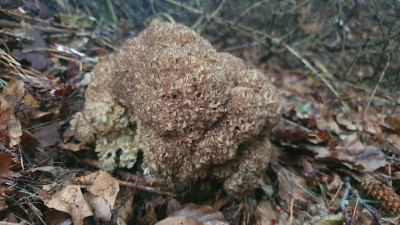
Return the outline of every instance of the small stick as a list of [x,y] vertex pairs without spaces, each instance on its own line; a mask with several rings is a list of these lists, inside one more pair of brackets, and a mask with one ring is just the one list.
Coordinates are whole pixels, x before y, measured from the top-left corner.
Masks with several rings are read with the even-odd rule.
[[137,184],[136,184],[129,182],[118,180],[118,182],[120,185],[132,187],[136,189],[137,189],[153,193],[161,195],[166,195],[172,197],[176,196],[175,195],[169,192],[167,192],[155,189],[151,187],[141,185]]
[[383,225],[384,224],[383,222],[374,211],[374,209],[363,201],[363,200],[360,196],[357,190],[352,187],[350,183],[350,179],[347,175],[343,180],[345,187],[345,191],[342,198],[341,202],[337,208],[341,208],[345,218],[347,222],[350,222],[351,218],[349,216],[347,212],[346,207],[348,205],[348,201],[347,199],[350,192],[354,194],[356,198],[357,202],[359,202],[360,206],[360,212],[364,208],[368,210],[369,212],[374,218],[378,223],[379,225]]
[[388,55],[387,63],[386,63],[385,67],[381,73],[381,74],[377,83],[372,93],[365,109],[363,113],[363,117],[365,118],[366,114],[369,109],[371,102],[374,97],[380,82],[381,82],[386,72],[386,71],[390,64],[390,56]]

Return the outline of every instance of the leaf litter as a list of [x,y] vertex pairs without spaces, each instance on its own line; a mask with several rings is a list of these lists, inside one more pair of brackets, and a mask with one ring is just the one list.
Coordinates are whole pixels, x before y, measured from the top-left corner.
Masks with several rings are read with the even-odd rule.
[[[343,30],[319,36],[315,45],[321,46],[317,52],[314,45],[295,38],[306,37],[312,39],[332,21],[323,24],[324,14],[320,14],[291,28],[302,34],[291,37],[280,23],[285,21],[274,20],[275,26],[271,28],[271,34],[282,38],[280,42],[268,41],[260,40],[258,26],[248,29],[252,21],[272,21],[264,12],[274,8],[273,16],[278,17],[284,15],[288,18],[293,14],[281,11],[290,7],[289,1],[275,2],[259,1],[244,3],[232,14],[236,6],[230,1],[223,1],[222,12],[194,18],[196,7],[204,7],[205,13],[219,5],[194,5],[190,2],[168,0],[164,2],[112,1],[120,23],[115,25],[115,17],[102,17],[98,12],[112,9],[98,6],[100,1],[71,3],[66,1],[31,2],[21,1],[2,3],[0,14],[6,22],[0,33],[0,151],[0,216],[3,221],[24,224],[88,224],[109,222],[115,224],[204,224],[198,217],[220,218],[220,224],[342,224],[349,216],[351,224],[397,224],[398,220],[382,207],[397,201],[397,197],[376,200],[359,185],[364,174],[374,174],[373,183],[385,183],[385,191],[398,194],[400,163],[400,120],[398,92],[389,91],[396,87],[396,76],[388,76],[398,70],[398,55],[391,53],[390,64],[385,72],[384,50],[379,60],[373,56],[380,51],[380,37],[397,38],[378,34],[380,23],[367,18],[365,12],[380,6],[363,3],[351,9],[359,12],[361,22],[352,17],[342,20],[351,5],[326,5],[315,11],[342,7],[344,14],[331,14],[334,10],[327,12],[326,17],[341,18],[336,27]],[[182,23],[199,20],[195,28],[220,49],[228,51],[268,71],[279,90],[282,101],[283,117],[272,133],[273,149],[271,164],[262,188],[246,199],[234,199],[222,192],[219,181],[207,181],[189,182],[170,188],[165,181],[147,179],[138,166],[129,171],[122,169],[107,173],[99,170],[99,164],[92,146],[81,145],[68,130],[68,121],[73,113],[82,109],[84,90],[88,83],[90,72],[99,59],[111,53],[122,40],[135,35],[152,21],[161,17],[173,18]],[[311,16],[316,3],[312,1],[299,6],[295,5],[289,11]],[[296,51],[308,51],[313,53],[300,59],[283,51],[285,41],[294,46]],[[303,61],[311,60],[311,67],[317,67],[334,87],[330,87],[306,66]],[[224,16],[230,16],[239,23],[228,26]],[[360,199],[377,210],[370,211],[360,203]],[[367,35],[370,42],[360,45],[363,35]],[[386,42],[387,53],[393,49],[392,42]],[[370,51],[367,58],[356,51]],[[383,14],[392,15],[389,8],[383,8]],[[345,177],[351,178],[351,185],[347,187]],[[353,190],[359,190],[361,198],[356,197]],[[345,34],[341,43],[338,34]],[[375,77],[383,77],[380,84]],[[373,82],[373,86],[367,86],[368,80]],[[333,93],[337,88],[340,98]],[[178,199],[173,205],[171,197]],[[345,80],[341,74],[350,75]],[[396,23],[393,30],[399,32]],[[372,58],[381,64],[370,62]]]

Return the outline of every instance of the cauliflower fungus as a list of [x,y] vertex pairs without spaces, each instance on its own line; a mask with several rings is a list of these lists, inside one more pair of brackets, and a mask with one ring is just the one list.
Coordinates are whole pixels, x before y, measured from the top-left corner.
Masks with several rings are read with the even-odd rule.
[[149,27],[135,38],[127,40],[117,52],[109,56],[94,68],[91,82],[86,91],[84,110],[74,115],[71,126],[76,132],[76,138],[85,143],[96,143],[96,149],[102,162],[103,169],[109,170],[118,167],[133,167],[139,151],[143,152],[143,167],[148,169],[150,174],[176,181],[182,181],[210,176],[225,179],[225,190],[229,193],[238,195],[245,194],[259,186],[268,164],[270,153],[268,136],[273,126],[280,118],[279,99],[276,91],[269,79],[258,70],[248,69],[242,60],[227,53],[218,53],[209,42],[185,26],[177,24],[159,23]]

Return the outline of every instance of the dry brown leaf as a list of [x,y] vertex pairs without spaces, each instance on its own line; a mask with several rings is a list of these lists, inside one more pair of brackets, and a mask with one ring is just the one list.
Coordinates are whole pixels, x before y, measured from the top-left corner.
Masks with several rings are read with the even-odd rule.
[[44,203],[47,207],[56,209],[60,211],[66,212],[70,214],[73,220],[75,225],[79,225],[83,224],[83,220],[85,217],[92,216],[93,213],[90,207],[87,203],[82,193],[79,185],[68,185],[62,190],[57,192],[48,198],[42,199]]
[[282,199],[286,201],[289,204],[293,198],[294,199],[304,201],[305,201],[305,196],[304,192],[295,186],[295,182],[296,183],[304,187],[306,187],[307,183],[305,179],[289,171],[288,171],[281,168],[277,170],[278,181],[279,187],[277,195]]
[[317,117],[316,115],[316,119],[317,127],[319,130],[324,130],[329,131],[329,132],[338,134],[342,133],[342,132],[335,120],[334,121],[331,117],[327,118],[326,118],[319,116]]
[[342,161],[345,161],[353,163],[353,165],[360,165],[364,168],[366,172],[372,172],[379,168],[387,165],[386,158],[384,154],[379,148],[372,146],[366,146],[358,140],[357,134],[355,132],[354,134],[347,136],[344,141],[342,141],[339,145],[335,147],[334,157]]
[[92,195],[92,194],[87,192],[87,193],[83,194],[85,195],[85,198],[90,205],[96,217],[97,218],[102,221],[107,221],[111,220],[112,213],[111,210],[110,206],[103,196],[98,196]]
[[59,142],[57,146],[62,149],[65,150],[69,150],[75,152],[81,150],[81,144],[77,144],[71,143],[63,144],[65,143]]
[[329,183],[327,185],[327,189],[330,190],[328,191],[335,190],[342,184],[342,180],[340,176],[336,174],[334,174],[334,176],[333,180]]
[[313,145],[306,144],[302,146],[308,150],[311,151],[316,154],[315,157],[316,159],[327,158],[331,157],[332,153],[331,152],[326,146],[323,146]]
[[33,133],[33,135],[39,142],[42,148],[44,148],[55,145],[57,141],[60,136],[59,132],[60,126],[60,124],[58,123],[53,123],[48,125],[37,128]]
[[175,217],[169,217],[155,224],[158,225],[201,225],[205,224],[201,222],[191,218],[184,216],[179,216]]
[[[19,51],[14,48],[13,55],[17,57],[21,60],[24,59],[30,62],[31,66],[37,70],[42,70],[46,68],[49,64],[49,60],[46,56],[45,51],[38,49],[46,49],[47,47],[46,41],[44,39],[41,30],[36,27],[34,27],[28,23],[22,21],[21,23],[25,36],[33,38],[33,41],[27,42],[22,42],[21,45],[25,51]],[[35,51],[28,51],[33,50]]]
[[[10,153],[0,153],[0,173],[8,177],[21,177],[21,174],[17,172],[12,171],[8,168],[11,166],[12,162],[12,154]],[[3,181],[2,177],[0,177],[0,185]],[[5,182],[14,182],[9,180],[8,180]]]
[[255,215],[256,215],[258,222],[257,220],[257,224],[264,225],[271,225],[276,224],[277,220],[275,213],[276,210],[275,209],[274,210],[270,201],[263,201],[259,203],[256,209]]
[[119,191],[119,186],[118,181],[114,178],[108,173],[103,171],[98,171],[98,172],[90,174],[89,175],[77,178],[77,181],[83,184],[87,184],[88,183],[90,185],[82,185],[83,189],[84,188],[92,194],[96,196],[103,196],[106,202],[110,205],[111,209],[112,209],[115,203],[116,198]]
[[[157,225],[171,225],[176,224],[195,225],[199,224],[216,225],[227,225],[228,223],[225,219],[221,212],[215,210],[210,206],[205,206],[197,205],[190,203],[191,204],[186,204],[170,214],[169,217],[157,223]],[[175,200],[169,202],[176,206],[181,205]],[[175,208],[169,204],[170,208]]]
[[312,134],[308,134],[309,138],[308,141],[309,141],[314,144],[318,144],[330,141],[331,137],[331,135],[326,131],[319,131],[318,133]]
[[14,114],[14,110],[6,100],[3,96],[0,96],[0,142],[1,142],[11,147],[20,143],[20,138],[22,134],[21,125],[20,121],[16,118]]
[[11,164],[12,158],[12,154],[8,152],[9,153],[0,153],[0,173],[5,175],[8,176],[9,171],[9,167]]
[[386,157],[384,153],[378,148],[374,146],[366,146],[365,148],[358,153],[355,159],[355,163],[363,166],[366,172],[372,172],[379,168],[383,167],[387,165]]
[[395,146],[399,151],[400,149],[400,136],[399,136],[395,134],[390,134],[387,139],[391,144],[395,145]]
[[226,222],[226,221],[222,213],[218,211],[216,211],[210,206],[201,206],[190,203],[182,206],[182,208],[174,212],[170,215],[169,214],[170,217],[183,216],[189,217],[197,220],[202,222],[211,221],[219,221]]
[[46,211],[43,216],[43,220],[44,220],[46,224],[51,225],[58,225],[56,224],[63,225],[72,225],[72,219],[70,215],[71,214],[53,209],[50,209]]
[[13,79],[5,86],[3,90],[2,95],[7,101],[10,105],[12,107],[15,109],[19,105],[21,100],[24,96],[25,93],[24,82],[23,82],[19,80]]
[[351,121],[347,119],[345,115],[342,113],[340,113],[336,115],[336,119],[337,123],[347,128],[348,130],[355,131],[357,130],[357,126]]
[[123,205],[123,206],[119,208],[117,214],[117,218],[121,219],[125,222],[128,223],[129,220],[133,218],[134,214],[133,205],[134,199],[133,194]]

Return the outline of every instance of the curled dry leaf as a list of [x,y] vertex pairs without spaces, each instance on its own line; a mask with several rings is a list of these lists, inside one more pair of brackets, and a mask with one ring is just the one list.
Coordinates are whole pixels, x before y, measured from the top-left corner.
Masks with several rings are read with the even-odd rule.
[[[45,193],[41,194],[42,199],[47,207],[57,209],[57,210],[69,213],[72,217],[74,224],[82,224],[85,217],[96,215],[97,218],[104,221],[109,221],[111,218],[111,209],[113,208],[119,188],[118,182],[107,173],[102,171],[101,171],[85,176],[74,179],[81,185],[68,185],[62,190],[55,193],[50,196]],[[48,186],[44,186],[43,191],[50,191],[52,188]],[[83,188],[88,192],[83,195],[81,189]]]
[[90,207],[86,201],[82,193],[79,185],[68,185],[62,190],[56,193],[50,197],[42,199],[47,207],[56,209],[60,211],[66,212],[70,214],[72,218],[75,225],[83,224],[83,220],[85,217],[92,216],[93,213]]
[[27,92],[27,91],[24,86],[24,82],[23,81],[14,79],[9,82],[5,87],[2,92],[2,95],[13,109],[15,110],[22,111],[25,113],[31,113],[33,107],[37,106],[37,102],[35,98]]
[[89,193],[88,192],[86,196],[97,218],[103,221],[110,221],[112,214],[111,210],[112,210],[115,203],[116,198],[119,191],[119,186],[118,181],[106,172],[102,171],[98,171],[98,172],[90,174],[86,176],[80,177],[76,179],[78,182],[82,183],[81,187],[86,189]]
[[87,183],[89,183],[89,185],[82,185],[83,189],[84,188],[92,194],[96,196],[103,196],[106,201],[111,207],[111,209],[113,208],[117,195],[119,191],[119,186],[118,181],[114,178],[108,173],[103,171],[99,171],[86,176],[85,176],[78,178],[77,179],[78,182]]

